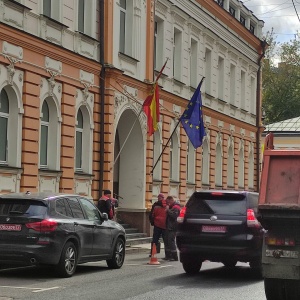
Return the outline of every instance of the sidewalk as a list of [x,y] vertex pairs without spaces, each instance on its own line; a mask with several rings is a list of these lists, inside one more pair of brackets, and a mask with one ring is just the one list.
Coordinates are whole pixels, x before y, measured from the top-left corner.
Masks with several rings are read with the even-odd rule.
[[[151,243],[143,243],[145,244],[140,244],[129,246],[127,246],[125,250],[126,252],[126,254],[130,254],[134,253],[145,252],[150,253],[151,249]],[[160,251],[161,253],[164,248],[164,244],[162,243],[161,243],[161,249]]]

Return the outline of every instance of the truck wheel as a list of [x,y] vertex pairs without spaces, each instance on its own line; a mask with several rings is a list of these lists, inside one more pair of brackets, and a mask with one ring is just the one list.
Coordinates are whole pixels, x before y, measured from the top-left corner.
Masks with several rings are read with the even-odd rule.
[[300,299],[300,280],[286,280],[285,283],[286,296],[288,300],[296,300]]
[[266,278],[264,280],[265,293],[266,297],[267,300],[291,300],[285,296],[285,289],[284,280],[280,279]]

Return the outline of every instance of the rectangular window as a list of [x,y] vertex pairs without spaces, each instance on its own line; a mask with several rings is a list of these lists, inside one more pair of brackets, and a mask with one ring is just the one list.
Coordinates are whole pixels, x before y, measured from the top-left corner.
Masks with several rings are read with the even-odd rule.
[[236,86],[235,69],[235,65],[231,64],[230,69],[230,104],[234,105],[235,103],[235,92]]
[[250,111],[252,114],[256,114],[256,81],[254,77],[251,77],[251,88],[250,86],[251,90],[250,103]]
[[41,138],[40,155],[40,165],[43,166],[47,166],[48,147],[48,126],[41,125]]
[[76,169],[81,169],[82,167],[82,132],[78,131],[76,131]]
[[43,15],[44,15],[50,18],[51,16],[51,0],[43,0]]
[[196,40],[192,39],[191,38],[190,55],[190,86],[196,88],[198,84],[197,72],[197,68],[198,64],[197,65],[198,57],[198,44]]
[[159,71],[162,67],[164,63],[164,53],[163,49],[164,35],[164,24],[162,20],[158,19],[155,23],[155,41],[154,39],[155,45],[154,44],[155,49],[154,56],[155,54],[154,61],[154,66],[155,70]]
[[221,57],[219,57],[218,62],[218,99],[224,100],[224,59]]
[[217,0],[218,5],[222,7],[224,7],[224,0]]
[[245,17],[241,15],[240,16],[240,22],[244,27],[245,25]]
[[126,27],[126,0],[120,0],[120,41],[119,50],[121,53],[125,53],[125,49]]
[[6,118],[0,117],[0,129],[1,127],[0,134],[0,162],[6,162],[7,158],[7,127],[8,119]]
[[205,91],[207,94],[211,94],[211,72],[212,68],[211,61],[211,51],[210,49],[206,49],[205,52],[205,86]]
[[85,13],[84,4],[84,0],[78,0],[78,31],[82,33],[84,33],[84,17]]
[[246,109],[246,73],[243,71],[241,71],[241,107],[242,109]]
[[236,9],[231,6],[229,6],[229,13],[234,17],[235,17],[235,13],[236,11],[234,10]]
[[256,33],[255,32],[255,24],[254,26],[251,22],[250,25],[250,29],[249,29],[252,34]]
[[181,81],[181,65],[182,61],[181,57],[182,49],[182,32],[175,28],[174,29],[174,33],[173,40],[174,38],[173,47],[173,78],[177,80]]

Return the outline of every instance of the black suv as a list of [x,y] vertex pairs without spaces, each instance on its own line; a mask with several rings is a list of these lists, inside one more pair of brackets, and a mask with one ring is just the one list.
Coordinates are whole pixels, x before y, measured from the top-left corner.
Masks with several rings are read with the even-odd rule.
[[78,195],[43,193],[23,193],[17,194],[0,195],[0,265],[53,265],[62,277],[69,277],[74,274],[77,264],[93,261],[106,260],[108,268],[120,269],[124,262],[126,237],[124,228],[119,224],[108,219],[107,214],[101,214],[95,205],[90,200]]
[[177,220],[178,224],[178,229],[176,238],[177,246],[180,252],[180,260],[186,273],[194,274],[199,272],[203,261],[207,260],[215,262],[221,262],[227,267],[234,267],[238,261],[250,263],[250,267],[254,269],[260,277],[261,273],[261,256],[263,236],[263,229],[257,219],[258,193],[243,191],[208,190],[194,192],[188,201],[185,207],[183,207]]

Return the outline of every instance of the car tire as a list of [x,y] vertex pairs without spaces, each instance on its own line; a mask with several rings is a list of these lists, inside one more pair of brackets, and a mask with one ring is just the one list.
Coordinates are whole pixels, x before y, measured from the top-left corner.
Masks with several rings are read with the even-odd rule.
[[226,261],[222,261],[223,265],[227,268],[234,268],[236,266],[237,262],[236,260],[224,260]]
[[65,278],[70,277],[74,274],[77,266],[77,261],[78,257],[77,253],[77,249],[74,244],[75,243],[69,242],[67,242],[64,247],[61,254],[60,260],[56,268],[58,275]]
[[113,255],[111,259],[107,260],[106,259],[107,265],[110,269],[117,269],[121,268],[124,262],[125,256],[125,244],[123,239],[119,238],[118,238],[116,242],[115,247],[113,251]]
[[285,290],[285,286],[284,281],[283,279],[265,278],[264,280],[264,284],[266,299],[269,300],[290,300],[290,299],[286,297]]
[[196,275],[200,271],[202,264],[202,262],[200,261],[195,261],[188,259],[181,259],[182,264],[183,268],[186,273],[186,274],[191,275]]

